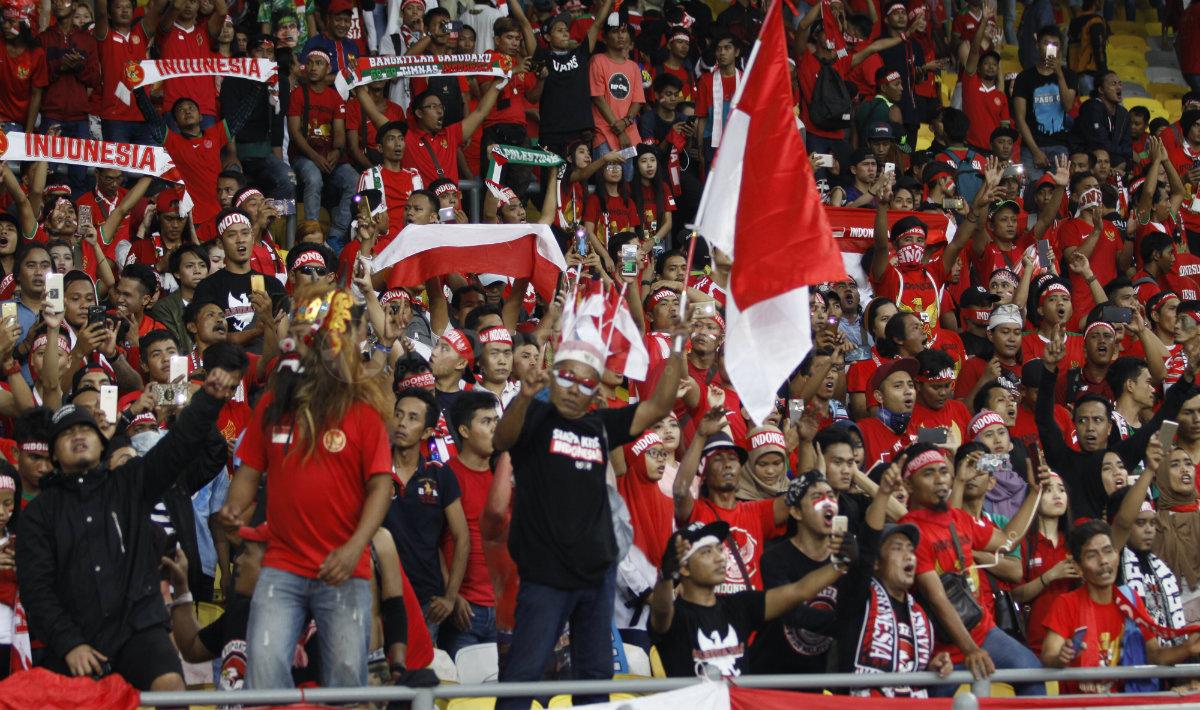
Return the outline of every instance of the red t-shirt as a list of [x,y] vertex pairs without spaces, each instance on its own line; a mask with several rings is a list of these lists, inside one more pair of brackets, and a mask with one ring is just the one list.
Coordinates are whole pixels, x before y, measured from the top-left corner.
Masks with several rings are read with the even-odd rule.
[[583,221],[595,224],[595,234],[605,244],[609,236],[625,231],[631,231],[642,224],[636,205],[631,198],[603,195],[603,207],[600,194],[591,194],[586,200]]
[[[800,116],[808,134],[839,140],[845,138],[845,130],[827,131],[816,127],[811,120],[808,107],[812,100],[816,82],[821,68],[821,63],[812,52],[806,52],[801,58],[796,71],[800,89]],[[850,56],[837,58],[832,65],[835,72],[846,77],[851,67]]]
[[[1077,630],[1082,632],[1084,649],[1078,649],[1070,667],[1119,666],[1125,627],[1125,617],[1114,602],[1100,604],[1091,599],[1086,584],[1072,591],[1060,595],[1054,602],[1044,622],[1045,629],[1054,632],[1065,639],[1072,640]],[[1080,693],[1079,685],[1069,682],[1060,692]],[[1144,604],[1134,592],[1130,591],[1135,605],[1144,609]],[[1113,595],[1120,593],[1114,588]]]
[[694,79],[684,66],[678,69],[672,68],[664,64],[658,66],[653,69],[653,73],[655,78],[661,74],[668,74],[674,76],[680,80],[683,85],[681,93],[681,100],[686,101],[696,101],[696,84]]
[[[377,137],[377,126],[368,118],[364,117],[360,102],[355,98],[350,98],[345,105],[345,119],[347,135],[357,132],[361,137],[361,133],[365,127],[366,141],[360,140],[360,148],[364,150],[369,147],[378,148]],[[382,113],[390,121],[402,121],[407,119],[403,107],[389,100]]]
[[875,82],[876,71],[883,66],[883,62],[877,53],[873,53],[858,65],[850,69],[847,79],[854,83],[860,95],[867,101],[877,94],[877,86]]
[[9,54],[6,41],[0,40],[0,121],[25,124],[29,108],[33,88],[46,88],[49,83],[48,67],[44,49],[38,45],[15,56]]
[[[961,399],[969,395],[986,371],[989,361],[979,357],[973,357],[967,360],[956,382],[955,397]],[[1001,372],[1014,382],[1020,382],[1020,367],[1009,367],[1001,364]]]
[[[435,135],[427,133],[414,123],[410,125],[409,132],[406,137],[406,147],[402,162],[403,167],[417,170],[425,184],[431,184],[442,176],[456,183],[459,179],[457,159],[457,151],[463,140],[463,131],[461,122],[445,126],[441,132]],[[443,174],[439,174],[439,166]]]
[[[981,282],[985,284],[995,270],[1002,268],[1019,268],[1025,251],[1030,245],[1036,242],[1032,230],[1017,234],[1010,249],[1001,249],[994,240],[987,243],[982,254],[978,256],[974,256],[972,265]],[[1018,223],[1022,222],[1019,216]],[[1045,237],[1049,239],[1049,233]]]
[[892,456],[916,441],[916,429],[911,420],[904,433],[897,435],[881,421],[874,417],[868,417],[857,422],[861,432],[865,451],[864,470],[868,470],[877,463],[891,460]]
[[[993,600],[979,578],[979,573],[973,565],[973,550],[985,548],[991,539],[995,528],[983,520],[976,521],[968,512],[955,508],[940,512],[929,509],[913,508],[899,522],[915,524],[920,531],[920,541],[916,551],[916,575],[932,572],[940,576],[944,573],[964,570],[964,564],[958,561],[949,526],[954,525],[971,585],[983,610],[982,619],[970,632],[972,640],[981,647],[990,629],[994,627]],[[954,663],[963,663],[962,651],[947,639],[940,639],[936,640],[935,653],[948,652]]]
[[[534,107],[525,96],[536,87],[537,80],[536,75],[529,72],[513,73],[508,83],[501,92],[497,100],[497,108],[486,117],[483,123],[484,127],[499,124],[520,124],[524,126],[527,122],[526,111]],[[481,93],[489,87],[492,82],[481,82],[480,89]],[[491,50],[486,54],[493,57],[497,55],[497,51]]]
[[[1049,571],[1067,557],[1066,535],[1060,534],[1056,545],[1039,532],[1031,550],[1026,543],[1022,548],[1025,573],[1022,583],[1029,583]],[[1055,600],[1072,588],[1072,581],[1065,579],[1059,579],[1049,584],[1033,599],[1027,624],[1027,645],[1039,656],[1046,632],[1044,622]]]
[[847,392],[852,393],[861,392],[865,394],[868,407],[876,406],[878,403],[869,387],[869,383],[876,370],[885,362],[889,362],[896,358],[888,358],[880,355],[876,349],[872,346],[870,358],[852,363],[847,374]]
[[[763,590],[760,560],[768,539],[786,534],[786,526],[775,524],[774,499],[748,502],[738,502],[733,509],[720,508],[704,497],[695,501],[689,521],[707,523],[721,520],[729,523],[731,544],[727,543],[727,558],[726,581],[717,587],[716,592],[720,594],[729,594],[750,589]],[[735,545],[742,559],[742,566],[733,555]],[[749,577],[749,586],[740,571],[743,565]]]
[[209,226],[221,209],[214,186],[222,169],[221,150],[228,142],[228,132],[224,121],[219,121],[203,131],[199,136],[192,138],[186,137],[175,131],[169,131],[163,145],[178,168],[194,204],[192,215],[193,222],[199,230],[202,226]]
[[[1102,286],[1117,277],[1117,256],[1122,247],[1123,242],[1117,229],[1111,222],[1104,221],[1103,230],[1089,259],[1094,274]],[[1091,224],[1082,219],[1074,218],[1060,225],[1058,233],[1059,245],[1064,252],[1068,248],[1080,246],[1091,233],[1093,228]],[[1072,318],[1078,321],[1085,318],[1095,303],[1087,284],[1079,274],[1071,273],[1073,314]]]
[[[1082,336],[1069,333],[1066,337],[1064,355],[1060,366],[1068,369],[1082,366],[1085,361],[1084,341]],[[1022,336],[1021,349],[1022,360],[1026,361],[1042,358],[1048,340],[1037,331],[1031,331]]]
[[663,186],[663,214],[657,214],[657,203],[652,185],[641,185],[643,210],[641,215],[643,224],[647,230],[658,229],[665,218],[665,213],[677,211],[676,203],[669,188]]
[[[479,523],[488,500],[489,493],[494,475],[493,471],[470,469],[457,457],[450,460],[448,465],[456,476],[461,492],[461,500],[468,527],[470,548],[466,572],[459,590],[460,595],[472,604],[488,607],[495,606],[495,598],[484,555]],[[449,560],[452,555],[446,555]]]
[[[389,218],[389,230],[397,230],[405,224],[405,209],[408,198],[414,190],[423,188],[425,184],[417,170],[412,168],[402,168],[396,172],[381,165],[376,169],[366,171],[360,176],[359,190],[374,189],[381,189]],[[376,246],[376,254],[381,247]]]
[[1012,121],[1009,110],[1007,98],[998,83],[990,88],[984,87],[978,74],[963,74],[962,81],[962,100],[963,110],[969,120],[969,129],[967,137],[968,144],[979,149],[990,149],[990,134],[1000,126],[1001,121]]
[[[380,415],[366,403],[356,402],[337,425],[317,434],[319,439],[306,459],[304,446],[293,440],[293,426],[283,425],[264,430],[264,413],[273,396],[269,393],[264,395],[254,410],[237,454],[247,466],[267,473],[267,519],[270,524],[270,537],[263,564],[311,579],[317,577],[319,568],[331,551],[347,542],[356,530],[366,496],[366,481],[376,475],[391,475],[392,463],[388,432]],[[365,547],[353,575],[361,579],[370,577],[370,555]]]
[[961,401],[954,399],[948,399],[943,407],[937,410],[930,409],[919,402],[915,402],[911,427],[914,431],[924,428],[933,428],[942,427],[950,431],[956,431],[959,436],[959,442],[968,440],[967,429],[972,415],[967,408]]
[[126,104],[116,97],[116,86],[121,83],[128,62],[137,62],[146,59],[149,42],[146,34],[140,24],[135,24],[127,35],[122,35],[111,26],[105,38],[99,42],[99,56],[101,68],[102,88],[100,92],[100,117],[105,120],[140,121],[144,119],[135,101],[131,98],[130,103]]
[[[698,81],[696,111],[697,116],[707,117],[711,115],[714,100],[713,83],[713,75],[718,70],[704,74]],[[736,73],[731,76],[721,76],[723,99],[723,103],[732,102],[736,86],[737,77]]]
[[[1025,444],[1027,449],[1032,450],[1035,443],[1040,445],[1040,435],[1037,428],[1033,411],[1023,403],[1018,407],[1015,425],[1010,428],[1010,437],[1015,440],[1019,439]],[[1078,444],[1074,425],[1069,412],[1066,408],[1056,403],[1054,407],[1054,419],[1060,430],[1066,443],[1070,448],[1078,450]]]
[[[127,190],[119,187],[116,199],[111,200],[98,194],[98,191],[94,189],[81,195],[76,201],[77,206],[89,206],[92,210],[94,223],[99,227],[120,201],[125,197]],[[129,233],[131,217],[127,215],[112,235],[100,235],[100,244],[107,258],[115,260],[116,255],[115,250],[118,242],[131,239]]]
[[[211,50],[211,41],[207,28],[207,23],[198,19],[192,29],[185,29],[174,23],[159,33],[158,42],[159,52],[162,59],[206,59],[218,56]],[[178,99],[187,97],[196,102],[202,115],[213,116],[219,115],[217,108],[217,94],[215,77],[208,76],[168,79],[163,84],[163,106],[165,110],[170,110]]]
[[[291,93],[287,112],[287,116],[300,117],[302,129],[306,128],[305,137],[311,148],[318,153],[324,155],[332,148],[334,136],[334,120],[345,119],[346,105],[335,89],[327,87],[320,91],[309,88],[307,92],[309,105],[307,126],[304,125],[305,88],[299,88]],[[293,158],[304,156],[293,143],[288,150]]]

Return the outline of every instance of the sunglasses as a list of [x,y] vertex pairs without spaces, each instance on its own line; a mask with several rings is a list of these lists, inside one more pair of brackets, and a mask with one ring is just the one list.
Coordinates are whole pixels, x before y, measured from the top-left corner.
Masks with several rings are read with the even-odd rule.
[[314,277],[322,277],[328,274],[328,270],[326,268],[317,266],[303,266],[295,269],[295,271],[307,276]]
[[582,395],[589,396],[594,394],[599,384],[599,379],[582,378],[567,370],[560,370],[555,373],[554,377],[557,385],[565,389],[575,386]]

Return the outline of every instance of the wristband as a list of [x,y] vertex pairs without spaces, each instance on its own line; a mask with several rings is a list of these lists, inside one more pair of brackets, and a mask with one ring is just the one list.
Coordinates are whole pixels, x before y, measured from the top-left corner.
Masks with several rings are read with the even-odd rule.
[[385,643],[388,647],[395,643],[408,643],[407,613],[403,597],[398,596],[385,599],[380,602],[380,615],[382,619]]
[[177,607],[192,604],[194,600],[190,591],[188,591],[178,597],[174,598],[170,605],[172,610]]
[[4,369],[4,377],[7,379],[15,375],[21,374],[21,365],[14,360]]

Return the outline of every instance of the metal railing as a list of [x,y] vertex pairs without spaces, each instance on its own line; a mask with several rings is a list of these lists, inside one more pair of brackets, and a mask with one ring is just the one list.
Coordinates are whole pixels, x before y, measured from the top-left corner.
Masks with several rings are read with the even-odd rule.
[[[329,704],[398,701],[411,701],[413,710],[434,710],[434,700],[471,697],[552,697],[558,695],[606,694],[615,693],[648,694],[680,689],[704,681],[697,678],[638,679],[603,681],[551,681],[522,683],[448,684],[418,689],[392,686],[374,687],[220,691],[148,692],[141,694],[140,704],[144,707],[202,705],[280,705],[304,702]],[[971,692],[959,694],[954,700],[954,710],[978,710],[978,697],[989,697],[991,682],[1019,684],[1041,682],[1200,678],[1200,664],[1183,664],[1175,666],[1140,666],[1093,668],[999,670],[989,678],[976,682],[968,671],[956,671],[943,678],[932,672],[905,673],[773,675],[743,676],[730,682],[739,687],[758,689],[810,690],[971,684]]]

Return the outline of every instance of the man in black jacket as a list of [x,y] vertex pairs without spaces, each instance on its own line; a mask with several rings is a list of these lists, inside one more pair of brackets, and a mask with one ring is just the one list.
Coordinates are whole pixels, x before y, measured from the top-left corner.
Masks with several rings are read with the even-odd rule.
[[42,493],[21,513],[16,554],[21,574],[18,582],[33,637],[47,644],[47,667],[56,672],[99,677],[115,671],[140,690],[184,690],[181,667],[167,630],[168,615],[159,592],[160,562],[149,511],[206,445],[222,405],[233,395],[238,383],[237,375],[214,367],[164,439],[143,456],[111,470],[101,463],[105,440],[89,412],[69,404],[53,416],[51,451],[56,470],[42,481]]
[[1164,420],[1176,420],[1184,402],[1195,394],[1195,376],[1200,363],[1200,338],[1194,338],[1184,345],[1189,364],[1182,378],[1166,390],[1162,404],[1152,418],[1127,439],[1120,440],[1113,430],[1111,415],[1114,403],[1101,396],[1086,393],[1073,403],[1072,419],[1078,436],[1079,450],[1070,449],[1054,416],[1055,387],[1059,366],[1065,354],[1065,328],[1059,325],[1046,347],[1042,358],[1044,369],[1038,388],[1035,420],[1047,463],[1060,475],[1066,486],[1074,517],[1104,519],[1108,497],[1099,473],[1105,451],[1112,451],[1118,454],[1127,468],[1131,470],[1143,460],[1151,436],[1156,433]]
[[1132,157],[1131,136],[1128,111],[1122,104],[1122,81],[1114,71],[1106,71],[1100,75],[1094,96],[1083,103],[1073,126],[1072,143],[1076,150],[1091,151],[1098,148],[1108,151],[1112,165],[1115,169],[1122,169]]

